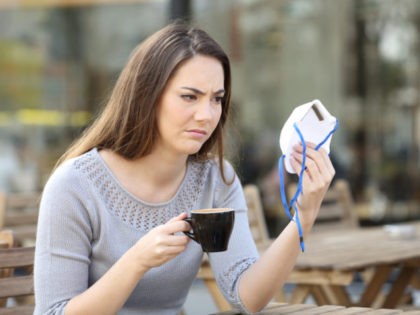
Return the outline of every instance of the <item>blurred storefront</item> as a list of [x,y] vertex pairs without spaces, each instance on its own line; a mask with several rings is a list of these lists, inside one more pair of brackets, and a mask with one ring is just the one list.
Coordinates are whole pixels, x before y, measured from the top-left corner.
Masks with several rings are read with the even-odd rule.
[[268,211],[282,211],[279,199],[269,197],[278,193],[276,186],[276,163],[281,154],[278,143],[280,129],[294,107],[316,98],[321,100],[340,121],[340,128],[333,138],[331,155],[337,170],[337,177],[349,178],[355,202],[365,207],[360,211],[364,221],[383,223],[420,218],[419,148],[420,144],[419,111],[420,62],[420,2],[413,0],[340,0],[193,0],[189,1],[149,0],[1,0],[0,8],[0,190],[40,190],[56,160],[69,144],[94,117],[106,100],[115,79],[131,51],[140,41],[166,23],[177,9],[191,14],[191,21],[206,30],[219,41],[232,58],[234,119],[229,135],[229,152],[237,166],[243,182],[255,182],[261,186]]

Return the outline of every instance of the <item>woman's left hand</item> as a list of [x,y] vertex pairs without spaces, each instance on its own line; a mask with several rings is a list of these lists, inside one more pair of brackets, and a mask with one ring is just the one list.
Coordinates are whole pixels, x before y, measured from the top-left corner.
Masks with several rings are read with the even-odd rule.
[[[312,226],[318,214],[322,201],[335,174],[335,170],[328,155],[324,149],[315,150],[315,144],[307,142],[306,145],[306,165],[302,181],[302,193],[297,200],[297,204],[299,211],[300,219],[302,223]],[[303,148],[302,143],[294,146],[294,152],[292,153],[291,164],[297,173],[299,174],[301,170],[301,165],[303,157]]]

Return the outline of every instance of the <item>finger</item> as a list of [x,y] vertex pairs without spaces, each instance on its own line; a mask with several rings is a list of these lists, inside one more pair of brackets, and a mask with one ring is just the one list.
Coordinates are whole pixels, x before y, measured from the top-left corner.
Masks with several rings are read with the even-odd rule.
[[[316,158],[316,152],[313,147],[314,145],[311,143],[307,143],[307,144],[305,152],[305,171],[311,171],[312,176],[313,175],[317,175],[313,172],[318,172],[318,170]],[[295,158],[298,163],[302,164],[303,160],[303,146],[300,144],[294,147],[294,151],[292,152],[292,156]],[[301,168],[302,167],[299,167],[299,173]]]
[[[319,152],[314,150],[310,149],[311,153],[309,151],[306,157],[305,169],[302,180],[303,180],[302,192],[309,191],[318,187],[324,187],[328,186],[331,181],[332,177],[326,170],[322,159]],[[301,169],[301,164],[303,159],[303,155],[301,154],[294,153],[296,160],[296,167]]]
[[188,216],[186,212],[182,212],[181,214],[176,217],[180,219],[180,220],[184,220]]
[[[309,188],[308,184],[314,185],[311,187],[327,187],[331,183],[332,179],[335,174],[335,171],[329,158],[324,149],[315,150],[313,143],[307,143],[305,153],[306,157],[305,162],[305,171],[302,179],[305,190]],[[301,164],[303,160],[303,148],[301,144],[294,146],[295,151],[292,154],[296,160],[297,163],[295,167],[300,174]]]
[[[303,152],[303,146],[301,142],[298,143],[293,146],[293,150],[298,152],[301,153]],[[314,143],[310,142],[305,142],[305,146],[307,150],[308,148],[312,149],[315,149],[316,147],[316,145]]]
[[[307,153],[309,153],[307,150],[305,157],[305,169],[306,171],[309,167],[311,170],[315,170],[317,168],[315,163],[314,160],[310,154]],[[295,161],[298,165],[298,169],[300,173],[303,161],[303,154],[295,151],[293,152],[292,152],[291,156]]]
[[327,183],[329,183],[334,175],[335,175],[335,170],[329,157],[324,149],[321,149],[317,151],[313,150],[309,150],[308,153],[308,158],[314,160],[318,168],[320,175]]
[[178,220],[180,221],[170,221],[164,225],[162,227],[162,231],[166,234],[173,234],[179,232],[189,231],[191,228],[190,224],[187,222],[183,220]]
[[171,236],[169,241],[168,244],[170,246],[184,246],[188,244],[190,240],[191,239],[184,235],[175,235]]
[[187,217],[187,213],[186,212],[182,212],[182,213],[175,217],[171,218],[168,222],[178,221],[179,220],[183,220]]
[[[317,150],[315,150],[316,146],[314,143],[310,142],[306,142],[306,151],[307,155],[310,155],[312,151],[313,152],[317,152],[321,153],[321,156],[328,172],[331,176],[335,174],[335,170],[333,165],[327,152],[322,147]],[[303,153],[303,147],[301,143],[294,146],[295,151],[300,152],[298,153]],[[312,157],[314,158],[313,154]]]
[[312,182],[316,182],[319,178],[319,171],[317,166],[314,162],[307,158],[307,162],[305,168],[305,174],[310,178]]
[[164,246],[166,247],[161,247],[156,249],[155,253],[156,257],[160,262],[161,263],[165,262],[175,257],[186,249],[186,246]]
[[[307,147],[306,154],[306,156],[311,159],[315,161],[315,162],[318,167],[318,169],[322,175],[327,175],[326,179],[327,178],[330,177],[335,174],[335,171],[330,159],[328,155],[325,150],[326,149],[320,148],[319,150],[315,150],[311,144]],[[314,169],[310,167],[310,171],[314,171]]]
[[331,175],[334,175],[335,173],[335,169],[330,158],[329,154],[323,149],[322,148],[322,152],[320,149],[321,156],[323,159],[328,171]]
[[[299,174],[301,173],[302,165],[302,155],[299,155],[295,153],[292,153],[291,156],[290,162],[293,168],[297,174]],[[308,169],[306,165],[306,170],[303,175],[304,177],[309,177],[310,180],[311,178],[307,171]],[[305,175],[306,173],[306,176]]]
[[180,234],[175,235],[175,234],[161,234],[157,236],[156,235],[154,242],[155,246],[162,249],[163,248],[174,246],[185,246],[189,243],[189,239],[186,235]]
[[290,163],[292,167],[297,174],[299,174],[301,170],[301,163],[299,163],[294,155],[294,153],[291,153],[290,159]]

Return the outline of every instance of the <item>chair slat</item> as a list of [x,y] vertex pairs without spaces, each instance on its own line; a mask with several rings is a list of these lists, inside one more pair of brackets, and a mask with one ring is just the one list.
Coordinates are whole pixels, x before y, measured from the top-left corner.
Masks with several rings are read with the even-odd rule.
[[[0,250],[0,315],[20,315],[33,314],[34,308],[33,303],[34,294],[33,271],[34,257],[35,247],[11,247],[14,242],[14,236],[11,230],[2,230],[0,233],[0,240],[7,246],[3,246]],[[9,298],[16,298],[15,301],[19,304],[13,307],[7,307]],[[21,270],[25,275],[19,275]],[[18,268],[19,274],[16,269],[16,268]]]
[[33,315],[34,310],[34,306],[32,305],[22,305],[24,306],[19,306],[7,308],[4,308],[0,309],[0,315]]
[[255,242],[256,242],[257,246],[266,244],[269,240],[269,235],[264,215],[260,193],[258,186],[251,184],[246,184],[243,189],[248,209],[248,218],[251,231]]
[[12,226],[7,227],[13,231],[14,238],[18,245],[23,246],[29,246],[27,245],[21,245],[22,241],[27,240],[29,243],[29,245],[33,245],[35,242],[35,240],[37,228],[36,224],[30,225],[32,224],[28,224],[24,225],[20,225]]
[[37,222],[38,218],[40,198],[41,194],[40,192],[26,193],[8,193],[0,192],[0,228],[13,230],[15,246],[27,246],[28,244],[32,245],[35,243]]
[[12,277],[0,278],[0,298],[11,297],[23,296],[35,294],[34,293],[33,275],[26,276],[16,276]]
[[18,225],[27,224],[35,225],[37,224],[38,216],[38,211],[18,211],[20,212],[12,211],[14,212],[9,211],[11,212],[6,212],[4,220],[6,226],[14,226]]
[[0,268],[21,267],[29,266],[33,265],[34,261],[34,247],[15,247],[17,248],[4,249],[0,249]]
[[14,241],[13,232],[10,230],[4,229],[0,231],[0,248],[9,248],[13,246]]
[[[347,180],[343,179],[336,179],[332,185],[327,191],[322,203],[313,231],[316,231],[334,228],[343,228],[356,229],[359,227],[359,223],[353,200],[351,193],[350,186]],[[288,196],[288,200],[290,200],[297,190],[297,183],[290,183],[287,190]]]
[[40,194],[38,193],[10,193],[12,194],[7,194],[6,205],[7,208],[19,209],[32,208],[37,207],[39,203],[40,199]]

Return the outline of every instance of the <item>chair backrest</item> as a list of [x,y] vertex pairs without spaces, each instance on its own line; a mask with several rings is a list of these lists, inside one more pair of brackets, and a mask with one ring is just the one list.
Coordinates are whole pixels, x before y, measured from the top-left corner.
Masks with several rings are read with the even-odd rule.
[[248,209],[248,218],[251,231],[255,242],[257,246],[262,246],[266,245],[269,241],[269,235],[266,223],[261,200],[260,192],[257,186],[253,184],[247,184],[243,188]]
[[0,229],[4,227],[4,223],[6,211],[6,194],[2,191],[0,191]]
[[38,193],[8,193],[0,192],[0,228],[9,229],[13,231],[15,242],[17,245],[21,245],[25,242],[29,241],[30,243],[34,242],[36,234],[36,228],[38,217],[40,194]]
[[[0,248],[11,248],[13,245],[13,236],[12,231],[8,230],[1,230],[0,233]],[[0,269],[0,278],[7,277],[11,276],[11,270],[9,269]],[[0,307],[4,307],[7,303],[7,299],[0,299]]]
[[[4,247],[0,247],[0,314],[19,315],[33,314],[34,309],[33,300],[34,289],[33,280],[34,247],[12,247],[13,241],[13,236],[10,230],[5,230],[0,232],[0,244],[8,244]],[[23,297],[29,297],[29,299],[22,300]],[[23,300],[26,304],[21,304]],[[10,304],[15,305],[10,307]]]
[[[344,179],[336,179],[329,188],[323,200],[314,228],[314,230],[329,228],[359,228],[359,223],[348,181]],[[288,185],[288,193],[289,201],[296,191],[297,185],[295,183]]]
[[8,248],[13,247],[14,240],[13,237],[13,232],[10,230],[0,230],[0,248]]

